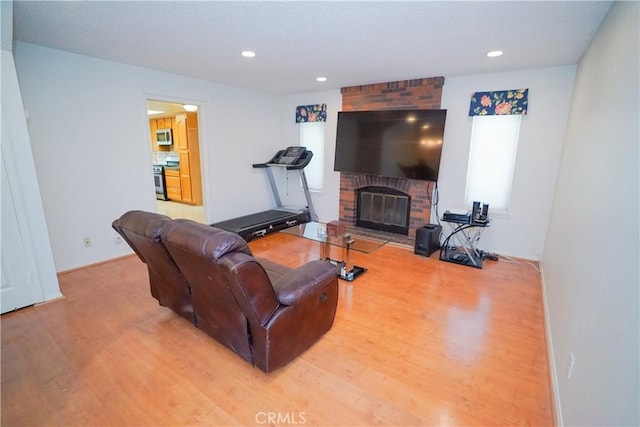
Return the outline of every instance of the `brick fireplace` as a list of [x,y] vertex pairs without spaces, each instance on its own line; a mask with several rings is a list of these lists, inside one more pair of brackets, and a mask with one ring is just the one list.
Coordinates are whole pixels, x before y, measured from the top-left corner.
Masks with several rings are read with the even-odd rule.
[[[341,88],[342,98],[342,111],[359,111],[393,109],[440,109],[442,87],[444,83],[444,77],[427,78],[348,87]],[[425,224],[429,224],[431,210],[430,197],[435,183],[426,181],[384,177],[341,172],[340,184],[339,220],[355,225],[357,212],[356,201],[356,191],[366,187],[384,187],[396,192],[400,192],[409,196],[410,204],[408,227],[408,236],[410,245],[415,238],[415,230]]]

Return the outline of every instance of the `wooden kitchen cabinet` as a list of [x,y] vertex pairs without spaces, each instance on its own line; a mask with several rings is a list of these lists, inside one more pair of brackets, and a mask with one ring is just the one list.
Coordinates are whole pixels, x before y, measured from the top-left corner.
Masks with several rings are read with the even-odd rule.
[[158,151],[156,149],[156,138],[157,122],[154,118],[149,120],[150,134],[150,140],[154,151]]
[[180,172],[180,178],[182,193],[182,197],[183,201],[188,202],[195,203],[193,196],[192,185],[193,178],[190,169],[190,153],[182,151],[178,153],[179,155],[181,167]]
[[182,201],[196,205],[202,205],[202,185],[200,161],[199,146],[199,138],[197,114],[194,111],[176,115],[176,132],[177,136],[174,142],[174,149],[177,149],[180,159],[180,176],[182,195]]
[[[149,119],[150,137],[152,151],[157,151],[164,152],[171,151],[174,145],[158,145],[156,142],[156,130],[161,129],[166,129],[168,123],[171,128],[171,118],[166,119],[164,118],[160,118],[156,119]],[[176,130],[172,130],[172,134],[174,134]]]
[[167,196],[170,200],[175,201],[182,201],[182,194],[180,174],[180,170],[174,169],[165,169],[165,180],[167,192]]
[[[167,126],[167,119],[165,118],[158,118],[157,120],[156,118],[157,125],[157,129],[165,129],[169,127],[171,126],[169,126]],[[169,123],[169,125],[170,125],[170,119],[171,121],[170,117],[168,121]]]
[[180,114],[176,116],[175,140],[174,143],[178,151],[179,150],[188,150],[189,148],[187,137],[187,114]]

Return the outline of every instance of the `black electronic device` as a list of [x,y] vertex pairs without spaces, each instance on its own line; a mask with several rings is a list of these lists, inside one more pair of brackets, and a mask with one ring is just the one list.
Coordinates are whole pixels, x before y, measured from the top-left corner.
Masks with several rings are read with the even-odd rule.
[[427,257],[440,248],[440,236],[442,228],[440,225],[432,224],[428,224],[422,227],[421,227],[416,230],[414,251],[415,254],[422,255]]
[[478,201],[474,201],[473,203],[472,212],[471,214],[473,219],[475,220],[476,219],[480,216],[481,212],[481,203]]
[[334,170],[343,172],[360,173],[380,176],[432,181],[437,181],[440,163],[446,115],[446,110],[382,110],[378,111],[351,111],[338,113]]
[[467,213],[456,213],[449,211],[445,211],[442,219],[443,221],[459,223],[463,224],[467,224],[471,222],[471,215]]
[[488,214],[489,204],[483,204],[479,202],[473,202],[473,211],[472,218],[473,222],[478,223],[486,223],[488,220]]

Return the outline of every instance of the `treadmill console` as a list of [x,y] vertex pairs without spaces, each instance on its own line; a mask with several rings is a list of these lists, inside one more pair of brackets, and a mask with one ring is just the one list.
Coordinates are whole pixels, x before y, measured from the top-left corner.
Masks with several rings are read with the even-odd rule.
[[284,167],[288,170],[302,170],[307,166],[313,157],[313,153],[302,146],[292,146],[278,151],[268,162],[264,163],[253,164],[253,168],[267,168],[271,166]]
[[292,146],[278,153],[272,162],[277,164],[284,165],[292,165],[296,163],[302,156],[306,152],[306,147],[298,146]]

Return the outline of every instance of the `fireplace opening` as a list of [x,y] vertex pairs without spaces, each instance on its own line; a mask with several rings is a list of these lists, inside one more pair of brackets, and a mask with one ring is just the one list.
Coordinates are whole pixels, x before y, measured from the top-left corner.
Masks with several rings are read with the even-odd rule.
[[356,226],[377,230],[386,231],[399,234],[408,235],[409,229],[411,198],[408,194],[402,192],[388,187],[368,186],[356,190]]

